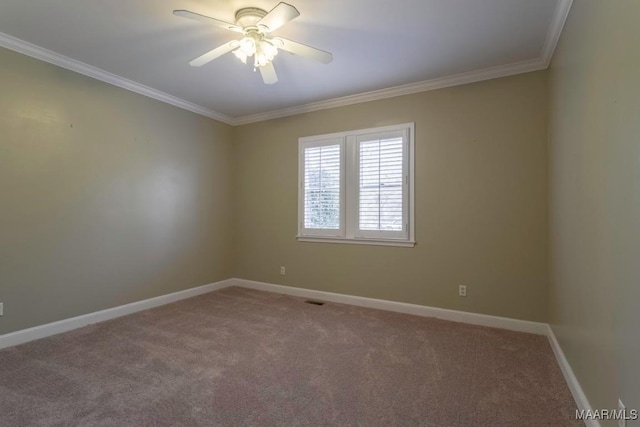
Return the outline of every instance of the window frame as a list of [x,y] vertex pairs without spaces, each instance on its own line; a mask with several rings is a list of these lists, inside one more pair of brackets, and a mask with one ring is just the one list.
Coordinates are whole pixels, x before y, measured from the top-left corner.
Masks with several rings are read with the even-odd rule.
[[[345,218],[346,214],[345,193],[345,182],[346,178],[344,173],[345,165],[345,150],[346,146],[344,138],[319,136],[318,138],[313,137],[307,140],[304,145],[299,145],[299,175],[298,179],[299,185],[299,191],[298,214],[299,222],[298,235],[307,237],[336,238],[340,238],[345,235]],[[340,146],[340,190],[339,229],[314,229],[305,227],[305,193],[304,189],[305,179],[305,148],[311,148],[338,145]]]
[[[355,194],[352,202],[356,206],[350,211],[354,219],[349,223],[353,225],[353,237],[361,239],[386,240],[401,240],[403,241],[408,239],[408,210],[404,208],[408,203],[408,178],[409,174],[408,167],[408,143],[407,129],[402,129],[379,132],[367,133],[359,133],[355,138],[355,156],[353,160],[354,167],[352,169]],[[390,139],[393,138],[402,138],[402,203],[403,207],[402,214],[402,222],[403,226],[401,231],[367,230],[360,229],[360,180],[361,166],[360,161],[361,143],[375,140]]]
[[[299,168],[298,185],[298,229],[297,240],[304,242],[318,242],[415,247],[415,173],[414,169],[415,159],[415,124],[412,122],[395,125],[304,137],[299,138],[299,146],[298,164]],[[381,137],[387,135],[397,135],[403,137],[403,232],[387,231],[359,230],[359,144],[364,140]],[[304,204],[305,199],[304,178],[305,169],[304,158],[304,148],[326,145],[335,145],[338,140],[341,145],[340,204],[340,230],[305,229]]]

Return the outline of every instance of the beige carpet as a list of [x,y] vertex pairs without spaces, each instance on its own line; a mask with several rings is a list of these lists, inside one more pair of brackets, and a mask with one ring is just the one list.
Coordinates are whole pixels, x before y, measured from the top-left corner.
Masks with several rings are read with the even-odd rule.
[[0,351],[0,426],[266,426],[285,425],[308,426],[337,425],[390,426],[560,426],[583,425],[574,420],[575,405],[545,337],[331,303],[320,306],[305,304],[303,299],[238,288],[231,288]]

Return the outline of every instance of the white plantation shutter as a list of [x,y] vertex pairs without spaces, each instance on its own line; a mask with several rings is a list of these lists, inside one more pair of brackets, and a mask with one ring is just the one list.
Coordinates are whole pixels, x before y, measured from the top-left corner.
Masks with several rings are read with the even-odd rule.
[[356,236],[361,237],[388,238],[406,238],[407,225],[406,220],[406,189],[407,185],[406,150],[407,146],[403,132],[388,132],[383,134],[358,136],[357,141],[357,159],[358,164],[357,189],[357,223]]
[[303,192],[304,196],[303,211],[303,222],[302,227],[306,234],[315,235],[336,236],[342,234],[342,191],[343,174],[342,170],[343,144],[341,140],[334,140],[316,143],[303,147],[302,153],[303,175]]
[[302,241],[321,241],[335,243],[347,243],[401,246],[415,246],[414,219],[414,174],[413,167],[414,145],[414,123],[408,123],[375,128],[299,138],[299,160],[298,239]]

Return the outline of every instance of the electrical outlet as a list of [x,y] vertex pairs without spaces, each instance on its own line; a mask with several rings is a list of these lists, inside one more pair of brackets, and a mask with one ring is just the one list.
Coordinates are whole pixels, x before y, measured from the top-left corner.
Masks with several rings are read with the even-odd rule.
[[0,302],[0,316],[1,316],[5,315],[3,313],[3,304],[4,303]]
[[281,266],[280,269],[280,275],[285,275],[286,270],[284,266]]
[[468,296],[467,295],[467,289],[466,285],[459,285],[459,296],[464,297]]
[[621,427],[626,427],[626,408],[622,401],[619,398],[618,402],[618,406],[619,414],[621,414],[621,415],[618,419],[618,426]]

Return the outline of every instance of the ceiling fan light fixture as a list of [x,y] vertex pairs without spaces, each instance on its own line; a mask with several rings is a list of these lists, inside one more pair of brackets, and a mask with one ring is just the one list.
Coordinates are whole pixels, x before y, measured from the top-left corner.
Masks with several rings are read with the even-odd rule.
[[259,70],[265,84],[272,84],[278,82],[277,74],[272,63],[280,48],[292,54],[310,58],[326,64],[332,61],[332,55],[328,52],[290,40],[272,36],[272,32],[299,16],[299,11],[293,6],[282,1],[268,13],[262,9],[253,7],[243,8],[236,12],[236,20],[234,24],[186,10],[174,10],[174,15],[212,25],[242,34],[243,38],[239,40],[233,40],[203,54],[188,63],[194,67],[200,67],[229,52],[233,53],[242,63],[246,64],[248,59],[253,56],[254,71]]
[[234,55],[243,63],[246,64],[249,57],[254,56],[254,67],[257,68],[267,65],[274,59],[278,52],[278,48],[272,43],[266,40],[258,34],[254,33],[251,33],[239,41],[239,48],[233,51]]
[[257,46],[256,40],[252,37],[247,36],[240,40],[239,45],[239,50],[241,50],[246,57],[248,57],[253,56],[256,52],[256,44]]
[[254,66],[259,67],[266,65],[274,59],[278,52],[277,47],[267,41],[263,40],[258,44],[258,49],[256,53],[255,61]]
[[234,49],[233,53],[242,63],[246,64],[247,62],[247,56],[242,49],[239,48],[235,50]]

